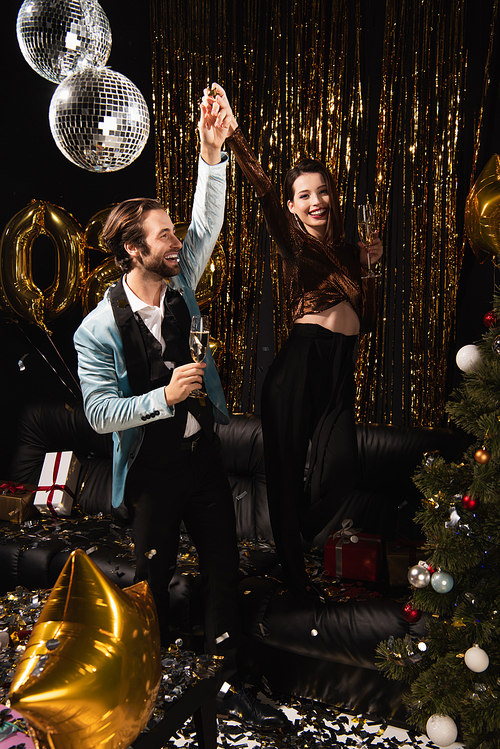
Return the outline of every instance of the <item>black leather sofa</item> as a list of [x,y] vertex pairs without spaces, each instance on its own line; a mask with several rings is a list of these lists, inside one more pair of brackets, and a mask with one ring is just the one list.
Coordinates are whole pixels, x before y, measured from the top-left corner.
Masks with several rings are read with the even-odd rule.
[[[252,677],[262,679],[274,693],[289,694],[392,720],[404,721],[401,683],[387,681],[375,668],[375,646],[391,636],[419,638],[425,633],[425,620],[409,625],[400,612],[410,590],[389,588],[384,567],[378,584],[362,583],[359,594],[347,600],[296,597],[283,587],[274,550],[267,506],[260,418],[253,414],[233,414],[229,425],[218,428],[235,504],[241,561],[240,601],[247,643],[247,666]],[[9,480],[37,484],[45,452],[71,450],[76,453],[82,465],[71,519],[34,519],[22,527],[4,521],[0,529],[0,585],[3,593],[21,585],[33,590],[52,586],[73,548],[83,548],[109,577],[122,587],[133,583],[134,563],[130,532],[124,520],[111,514],[111,437],[93,433],[79,404],[41,403],[27,406],[19,422],[15,455]],[[425,452],[438,450],[447,460],[459,459],[467,445],[465,435],[445,429],[411,428],[358,424],[357,429],[359,456],[358,477],[355,488],[346,498],[330,524],[314,541],[311,566],[321,568],[321,550],[330,532],[349,517],[363,532],[380,534],[385,541],[393,541],[399,534],[417,540],[420,532],[412,520],[421,498],[411,479]],[[182,637],[195,638],[201,634],[201,608],[194,554],[186,539],[171,588],[172,621]]]

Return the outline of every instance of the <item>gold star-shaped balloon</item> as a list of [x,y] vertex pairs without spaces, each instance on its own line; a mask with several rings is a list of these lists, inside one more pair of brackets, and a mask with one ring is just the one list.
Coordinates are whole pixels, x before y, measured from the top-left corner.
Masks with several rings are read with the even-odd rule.
[[477,259],[482,263],[489,259],[497,258],[500,254],[500,155],[494,154],[489,160],[477,179],[467,198],[465,209],[465,228],[468,240]]
[[161,677],[160,637],[156,611],[149,586],[144,582],[122,590],[107,578],[83,551],[77,550],[71,555],[61,573],[38,620],[14,675],[9,694],[10,706],[21,713],[28,725],[36,745],[53,749],[127,749],[146,725],[154,707]]

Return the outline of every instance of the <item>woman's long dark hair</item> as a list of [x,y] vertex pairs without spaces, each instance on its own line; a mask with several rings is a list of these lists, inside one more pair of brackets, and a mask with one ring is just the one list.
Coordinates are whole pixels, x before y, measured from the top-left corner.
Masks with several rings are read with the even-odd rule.
[[[330,199],[327,225],[325,239],[325,243],[334,245],[339,244],[344,240],[344,228],[336,182],[330,172],[323,163],[316,160],[306,158],[302,160],[289,170],[285,176],[283,187],[285,205],[294,200],[294,183],[299,176],[310,173],[318,173],[324,177],[328,193]],[[299,220],[302,229],[306,232],[305,228]]]

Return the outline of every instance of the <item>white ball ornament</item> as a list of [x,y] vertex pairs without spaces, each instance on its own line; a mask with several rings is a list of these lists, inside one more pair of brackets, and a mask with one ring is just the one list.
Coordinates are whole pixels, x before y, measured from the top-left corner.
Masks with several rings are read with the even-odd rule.
[[431,577],[431,585],[434,590],[438,593],[443,594],[447,593],[453,589],[454,583],[453,577],[449,573],[443,572],[438,571],[433,573]]
[[465,373],[470,373],[477,369],[481,362],[482,358],[479,348],[474,344],[470,344],[463,347],[459,350],[456,356],[456,362],[459,369]]
[[417,564],[409,568],[407,576],[410,584],[419,589],[426,587],[429,583],[431,579],[431,575],[426,567]]
[[428,720],[426,726],[426,732],[429,739],[440,747],[447,747],[456,741],[458,733],[457,727],[453,719],[447,715],[433,714]]
[[473,672],[480,673],[486,670],[489,665],[489,657],[487,653],[476,644],[467,650],[464,658],[466,666]]

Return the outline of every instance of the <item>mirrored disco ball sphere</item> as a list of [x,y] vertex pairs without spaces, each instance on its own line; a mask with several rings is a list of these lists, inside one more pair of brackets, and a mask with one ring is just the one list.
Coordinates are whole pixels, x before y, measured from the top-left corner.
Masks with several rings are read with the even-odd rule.
[[102,8],[96,0],[25,0],[20,8],[17,19],[17,36],[19,45],[24,58],[35,71],[48,80],[58,83],[71,74],[83,68],[94,66],[104,66],[110,54],[112,38],[109,22]]
[[127,166],[137,158],[143,149],[149,135],[149,112],[145,101],[140,91],[127,77],[108,68],[89,68],[70,76],[60,83],[53,95],[49,110],[49,121],[52,134],[58,147],[67,158],[76,165],[93,172],[105,172],[116,171]]

